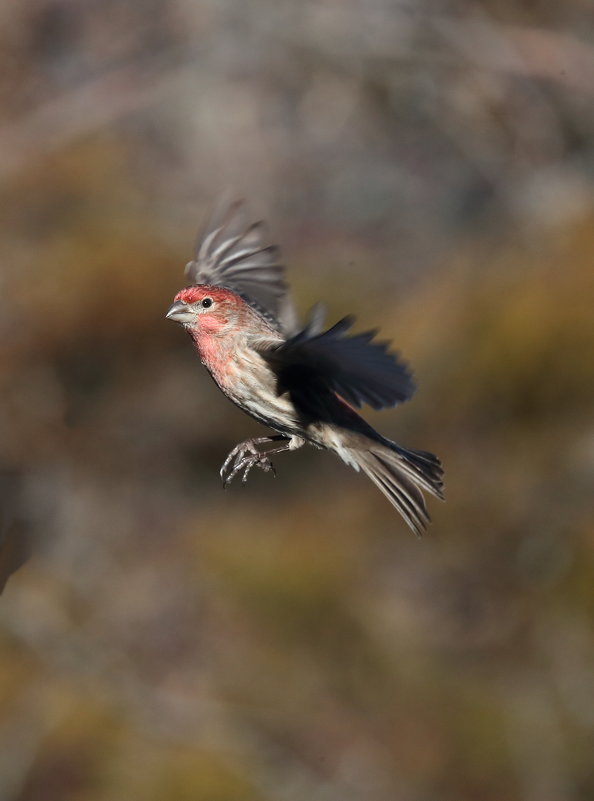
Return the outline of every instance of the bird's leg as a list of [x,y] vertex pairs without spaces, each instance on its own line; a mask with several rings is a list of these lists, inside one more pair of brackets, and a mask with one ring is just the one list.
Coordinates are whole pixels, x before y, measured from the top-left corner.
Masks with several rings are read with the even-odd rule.
[[283,435],[272,435],[274,436],[254,438],[241,442],[231,450],[222,466],[220,470],[221,479],[233,461],[236,464],[245,458],[247,453],[251,455],[248,458],[261,455],[255,446],[261,444],[288,439]]
[[291,440],[286,435],[274,435],[266,437],[254,438],[240,443],[230,452],[222,466],[220,472],[224,488],[232,481],[239,472],[244,471],[241,481],[246,482],[248,474],[253,467],[258,466],[266,472],[271,472],[275,474],[274,468],[269,458],[269,454],[274,454],[290,449],[290,443],[265,452],[259,452],[256,446],[265,443]]
[[[246,483],[249,472],[256,465],[262,468],[266,472],[272,472],[276,478],[276,471],[269,457],[295,448],[294,441],[295,438],[279,437],[274,437],[278,440],[285,439],[289,439],[288,443],[279,447],[268,450],[259,454],[256,461],[252,456],[246,457],[234,468],[233,476],[244,468],[244,473],[242,477],[242,483]],[[232,479],[230,475],[229,481]]]

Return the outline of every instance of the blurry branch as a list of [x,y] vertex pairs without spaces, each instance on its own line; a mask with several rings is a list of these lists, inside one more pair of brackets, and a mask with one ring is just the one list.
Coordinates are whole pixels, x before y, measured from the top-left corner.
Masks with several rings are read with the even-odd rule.
[[[491,20],[488,16],[468,18],[427,14],[421,17],[416,27],[412,27],[406,15],[395,15],[390,19],[383,19],[381,28],[372,32],[377,35],[358,38],[354,47],[351,28],[346,24],[337,27],[339,33],[325,50],[325,55],[343,63],[347,61],[358,69],[362,59],[401,60],[424,66],[454,64],[461,56],[472,67],[533,80],[546,79],[570,89],[590,95],[594,95],[594,47],[570,34],[534,27],[507,25]],[[423,33],[435,31],[445,47]],[[275,32],[279,38],[288,39],[286,32],[279,28]],[[291,43],[299,46],[299,41],[292,36]]]
[[128,114],[146,109],[173,91],[178,84],[195,72],[196,62],[192,60],[181,64],[169,65],[159,71],[154,63],[147,69],[136,62],[112,70],[107,74],[94,78],[59,97],[41,104],[21,119],[0,128],[0,178],[4,179],[28,166],[31,161],[60,148],[72,141],[106,127]]
[[[362,59],[410,62],[426,68],[466,62],[476,69],[497,72],[534,80],[545,79],[590,96],[594,95],[594,48],[572,35],[548,30],[504,25],[488,20],[481,21],[429,15],[420,22],[437,35],[437,41],[431,36],[420,44],[417,37],[424,32],[413,29],[397,14],[378,36],[362,36],[353,43],[352,30],[347,24],[338,25],[331,47],[324,49],[324,58],[342,71],[359,70]],[[173,91],[180,82],[197,72],[203,63],[194,50],[183,46],[156,58],[136,58],[57,97],[42,103],[20,119],[0,128],[0,177],[5,178],[27,166],[31,160],[57,149],[78,138],[108,126],[121,117],[148,108]],[[262,38],[273,38],[285,46],[301,47],[302,43],[279,25],[262,32]],[[210,40],[207,55],[224,43],[226,32],[222,30]]]
[[[443,17],[432,20],[433,27],[442,41],[455,50],[463,63],[469,62],[473,68],[474,86],[476,92],[481,93],[481,77],[492,73],[524,80],[523,92],[533,109],[538,111],[540,125],[545,129],[550,143],[554,140],[558,154],[563,151],[563,134],[558,113],[550,93],[545,91],[541,81],[547,79],[570,85],[572,89],[592,90],[591,84],[583,79],[589,68],[594,75],[594,51],[579,42],[572,37],[560,35],[554,32],[496,24],[486,20],[461,21]],[[471,160],[475,168],[489,179],[494,188],[497,184],[496,177],[500,168],[498,162],[485,157],[483,139],[475,135],[475,131],[464,124],[454,124],[455,118],[439,112],[435,122],[441,130],[450,135],[450,141],[458,146],[461,154]],[[520,139],[531,140],[534,136],[534,115],[510,114],[508,122]],[[579,56],[571,57],[576,49]],[[569,63],[572,68],[561,68]]]
[[512,74],[516,76],[532,79],[545,79],[564,85],[568,88],[590,95],[594,94],[594,48],[568,34],[542,29],[500,25],[492,22],[466,21],[444,17],[431,20],[434,28],[462,54],[474,67]]

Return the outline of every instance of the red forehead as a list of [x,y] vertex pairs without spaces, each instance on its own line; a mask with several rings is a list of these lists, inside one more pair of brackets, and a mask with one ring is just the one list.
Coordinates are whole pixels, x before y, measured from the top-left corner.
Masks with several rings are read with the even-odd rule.
[[209,297],[217,301],[234,300],[237,296],[229,290],[223,288],[206,285],[198,285],[185,288],[178,292],[174,299],[182,301],[188,304],[196,303],[206,297]]

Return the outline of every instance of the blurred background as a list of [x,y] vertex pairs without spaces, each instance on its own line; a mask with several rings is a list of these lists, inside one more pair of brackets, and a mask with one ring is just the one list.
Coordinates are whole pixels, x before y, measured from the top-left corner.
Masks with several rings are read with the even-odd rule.
[[[594,375],[594,8],[589,0],[364,0],[85,0],[24,0],[0,7],[0,566],[3,582],[32,549],[33,557],[10,578],[0,601],[0,798],[4,801],[360,801],[576,801],[594,798]],[[223,398],[202,369],[184,332],[164,318],[210,204],[227,189],[247,199],[280,244],[301,311],[323,297],[331,320],[355,312],[361,330],[378,325],[415,369],[419,390],[412,404],[367,419],[405,446],[435,451],[445,464],[447,503],[429,502],[434,522],[429,535],[418,542],[376,488],[328,454],[306,449],[277,458],[277,479],[254,470],[248,484],[222,491],[217,470],[232,445],[263,430]]]

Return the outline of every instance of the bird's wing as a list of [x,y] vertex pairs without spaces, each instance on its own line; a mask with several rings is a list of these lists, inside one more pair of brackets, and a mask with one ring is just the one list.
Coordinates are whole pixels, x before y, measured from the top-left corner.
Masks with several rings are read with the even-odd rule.
[[355,319],[347,316],[331,328],[321,333],[312,324],[278,346],[262,351],[262,355],[274,370],[278,378],[278,391],[302,394],[310,386],[314,392],[324,388],[337,394],[350,404],[357,407],[367,404],[375,409],[390,407],[407,400],[413,395],[415,388],[412,375],[407,366],[388,350],[388,342],[374,341],[375,330],[353,335],[347,334]]
[[284,274],[284,268],[279,262],[279,250],[276,246],[268,244],[265,226],[261,221],[249,223],[243,201],[230,202],[225,201],[218,204],[198,242],[194,259],[186,265],[185,275],[194,284],[208,284],[226,288],[242,296],[273,322],[280,329],[287,334],[294,332],[296,325],[296,318]]

